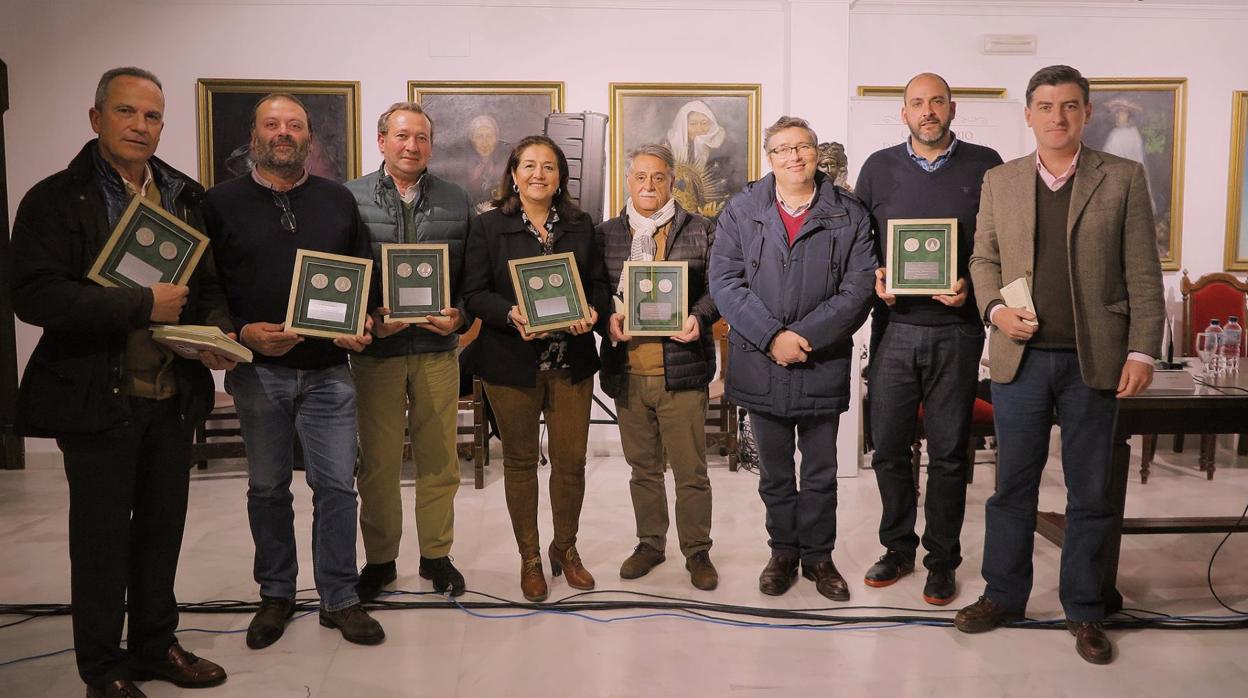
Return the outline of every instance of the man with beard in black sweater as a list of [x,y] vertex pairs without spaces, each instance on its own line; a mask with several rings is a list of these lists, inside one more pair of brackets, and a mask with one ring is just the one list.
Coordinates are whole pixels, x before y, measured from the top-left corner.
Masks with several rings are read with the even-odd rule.
[[251,149],[255,166],[250,173],[216,186],[206,194],[205,216],[231,313],[241,342],[255,351],[255,361],[227,378],[226,387],[235,398],[249,463],[248,514],[255,547],[254,576],[260,587],[261,607],[249,626],[246,641],[252,649],[267,647],[280,638],[295,608],[297,567],[291,485],[295,434],[301,443],[307,480],[313,492],[313,552],[315,585],[320,596],[320,624],[340,630],[347,641],[376,645],[385,639],[383,628],[361,608],[356,591],[357,495],[353,479],[357,453],[355,391],[345,350],[359,351],[372,340],[367,336],[304,340],[283,326],[297,249],[369,258],[368,240],[351,193],[340,184],[309,174],[305,166],[313,129],[303,104],[292,94],[270,94],[255,107]]
[[981,185],[985,172],[1003,161],[995,150],[959,140],[949,128],[957,110],[947,82],[938,75],[923,72],[906,85],[901,114],[912,135],[902,144],[878,151],[862,165],[855,192],[871,214],[878,254],[884,265],[883,241],[890,220],[957,218],[957,292],[951,295],[895,296],[886,292],[884,266],[877,270],[877,300],[873,314],[869,382],[871,435],[875,447],[872,464],[884,503],[879,535],[886,552],[864,577],[870,587],[887,587],[913,570],[919,539],[915,532],[917,500],[910,455],[919,409],[922,404],[929,459],[923,544],[927,551],[923,565],[929,570],[922,597],[930,604],[946,606],[956,595],[955,571],[961,561],[959,538],[965,510],[967,442],[985,333],[969,285],[968,261],[973,245]]

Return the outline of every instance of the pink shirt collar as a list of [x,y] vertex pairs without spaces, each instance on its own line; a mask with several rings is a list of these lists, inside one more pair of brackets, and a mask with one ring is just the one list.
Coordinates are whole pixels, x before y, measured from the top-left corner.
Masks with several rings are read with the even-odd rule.
[[1056,191],[1063,186],[1074,176],[1083,145],[1081,143],[1075,155],[1066,171],[1059,175],[1054,175],[1048,171],[1040,159],[1038,149],[1035,158],[1037,171],[1042,180],[1051,191]]

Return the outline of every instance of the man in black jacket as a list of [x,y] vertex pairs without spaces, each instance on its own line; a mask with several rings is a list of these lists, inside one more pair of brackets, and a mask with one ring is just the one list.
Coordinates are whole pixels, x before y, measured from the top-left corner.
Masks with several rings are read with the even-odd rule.
[[[623,450],[632,470],[630,485],[639,544],[621,566],[620,575],[627,580],[640,577],[665,560],[666,533],[669,521],[663,471],[669,459],[676,482],[676,521],[681,549],[694,586],[707,591],[716,588],[719,577],[709,557],[712,502],[705,453],[705,419],[708,398],[707,386],[714,374],[715,355],[710,328],[719,318],[706,284],[707,259],[713,235],[713,224],[704,217],[684,211],[671,196],[675,157],[665,145],[644,145],[628,153],[626,179],[630,196],[622,213],[597,227],[611,288],[622,291],[621,277],[625,261],[687,261],[689,313],[681,331],[670,337],[628,336],[619,311],[609,317],[609,339],[603,339],[601,383],[605,392],[616,400]],[[664,292],[663,284],[671,280],[659,280],[657,289]]]
[[[138,67],[106,71],[99,83],[89,121],[99,138],[86,144],[68,168],[38,183],[22,200],[14,224],[12,293],[17,317],[45,330],[26,367],[18,397],[26,435],[55,438],[63,454],[70,495],[69,525],[73,632],[78,669],[90,696],[143,696],[132,682],[159,678],[187,688],[217,685],[227,676],[220,666],[185,651],[173,635],[179,619],[173,587],[186,514],[193,427],[211,411],[214,387],[209,369],[231,369],[234,363],[203,351],[199,361],[182,359],[152,340],[149,329],[155,323],[211,324],[232,329],[209,254],[205,256],[185,287],[160,282],[145,288],[106,288],[84,278],[132,196],[143,196],[195,227],[200,227],[199,206],[202,187],[154,157],[163,125],[164,96],[158,79]],[[119,646],[127,611],[129,616],[127,649]]]

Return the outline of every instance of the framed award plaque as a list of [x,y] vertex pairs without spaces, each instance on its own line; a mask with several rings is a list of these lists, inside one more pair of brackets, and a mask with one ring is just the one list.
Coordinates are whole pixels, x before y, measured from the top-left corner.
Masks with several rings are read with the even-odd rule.
[[450,305],[449,245],[444,244],[383,244],[381,265],[383,302],[390,312],[385,318],[385,322],[402,322],[414,324],[425,324],[429,315],[439,315],[442,309]]
[[373,260],[299,249],[296,257],[285,324],[286,330],[301,335],[319,337],[359,336],[364,333],[366,313],[373,264]]
[[625,279],[623,286],[625,320],[624,325],[625,333],[634,336],[670,336],[681,333],[688,314],[688,262],[645,262],[625,261],[622,273]]
[[572,252],[509,260],[510,273],[519,309],[527,324],[527,333],[532,334],[564,329],[590,316],[589,306],[580,279],[576,262]]
[[87,274],[88,278],[105,287],[149,287],[158,282],[186,285],[209,242],[207,237],[171,214],[140,196],[134,196]]
[[957,219],[893,219],[888,221],[885,262],[887,292],[896,295],[936,295],[953,294],[957,281]]

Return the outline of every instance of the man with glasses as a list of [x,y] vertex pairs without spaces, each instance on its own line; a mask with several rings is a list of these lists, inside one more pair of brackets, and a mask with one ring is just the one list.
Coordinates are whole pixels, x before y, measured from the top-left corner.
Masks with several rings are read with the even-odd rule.
[[917,501],[911,454],[920,404],[927,405],[923,421],[929,457],[922,543],[927,552],[923,562],[928,572],[922,598],[931,605],[947,605],[956,595],[955,571],[961,561],[959,538],[965,510],[968,439],[985,334],[971,292],[968,269],[984,172],[1003,162],[994,149],[958,140],[949,127],[957,111],[948,84],[938,75],[924,72],[911,79],[904,90],[901,115],[912,134],[905,142],[873,153],[862,166],[854,193],[871,213],[877,253],[881,259],[890,219],[957,219],[956,294],[928,296],[895,296],[886,292],[884,268],[877,270],[869,374],[870,424],[874,452],[872,462],[883,505],[878,536],[886,552],[864,575],[867,587],[887,587],[914,570],[919,538],[915,533]]
[[397,580],[396,564],[403,527],[400,475],[406,428],[410,429],[411,451],[415,469],[415,518],[420,554],[418,575],[431,580],[436,591],[458,596],[465,592],[465,579],[449,558],[454,536],[454,502],[460,479],[456,442],[460,372],[456,352],[459,334],[472,322],[462,307],[460,279],[472,205],[464,189],[426,171],[433,152],[434,124],[418,103],[398,102],[381,114],[377,124],[377,143],[384,161],[380,170],[348,183],[369,237],[378,275],[383,243],[447,244],[451,297],[439,315],[428,316],[428,322],[411,327],[403,322],[384,323],[385,308],[379,308],[374,317],[374,340],[364,352],[350,357],[358,392],[360,526],[367,558],[356,590],[363,601],[372,601],[385,585]]
[[347,365],[347,350],[359,351],[372,340],[369,336],[306,340],[283,327],[297,249],[369,257],[368,239],[350,192],[341,185],[306,172],[312,126],[303,104],[292,94],[269,94],[256,103],[250,148],[255,165],[251,172],[214,187],[205,196],[205,215],[233,320],[242,343],[255,351],[255,363],[242,365],[227,377],[226,385],[236,402],[249,464],[248,515],[255,547],[254,576],[260,586],[261,604],[248,629],[246,642],[253,650],[269,646],[279,638],[295,609],[297,565],[291,485],[296,434],[313,498],[313,560],[315,585],[320,597],[320,624],[340,630],[347,641],[373,645],[384,641],[383,628],[361,608],[356,591],[356,492],[353,478],[357,452],[354,384]]
[[623,291],[622,272],[626,261],[685,261],[688,266],[688,316],[680,332],[670,337],[628,336],[621,312],[609,317],[609,338],[602,341],[600,382],[604,392],[616,399],[622,447],[632,472],[629,485],[639,542],[620,568],[621,578],[638,579],[664,560],[669,520],[664,471],[669,462],[675,481],[675,514],[680,549],[693,586],[706,591],[716,588],[719,576],[709,557],[712,503],[706,460],[705,425],[708,396],[707,387],[716,370],[712,326],[719,318],[705,281],[713,224],[706,218],[682,209],[672,196],[676,158],[666,145],[642,145],[627,154],[625,176],[629,197],[621,214],[596,227],[610,285],[620,295]]
[[[869,310],[877,262],[870,236],[870,220],[865,208],[817,169],[817,137],[806,120],[784,116],[765,131],[764,146],[773,172],[733,197],[719,218],[710,259],[710,288],[717,307],[731,326],[727,384],[727,397],[748,410],[758,446],[761,467],[759,491],[766,508],[771,558],[760,576],[759,587],[764,594],[781,595],[794,584],[800,562],[804,578],[815,580],[817,592],[834,601],[849,600],[849,588],[830,558],[836,539],[837,470],[836,445],[839,415],[849,407],[852,334],[863,324]],[[795,437],[801,452],[800,477],[795,475]]]

